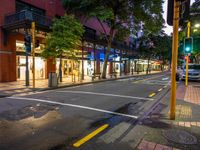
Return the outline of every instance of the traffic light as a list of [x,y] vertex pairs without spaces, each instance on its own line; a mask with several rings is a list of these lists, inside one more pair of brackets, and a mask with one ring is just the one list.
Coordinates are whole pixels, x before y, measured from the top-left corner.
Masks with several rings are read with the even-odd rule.
[[35,48],[39,47],[39,43],[40,45],[39,40],[36,40],[35,44]]
[[[190,0],[177,0],[175,1],[179,1],[181,4],[179,8],[179,13],[180,11],[179,15],[180,19],[179,20],[179,25],[182,26],[184,22],[185,21],[189,19],[190,7]],[[168,0],[167,16],[167,24],[171,26],[173,26],[173,22],[174,6],[174,0]]]
[[190,36],[190,38],[185,38],[184,43],[184,50],[185,54],[191,53],[193,48],[193,40]]
[[32,40],[30,35],[26,34],[24,40],[25,49],[27,53],[30,53],[31,51],[31,42]]

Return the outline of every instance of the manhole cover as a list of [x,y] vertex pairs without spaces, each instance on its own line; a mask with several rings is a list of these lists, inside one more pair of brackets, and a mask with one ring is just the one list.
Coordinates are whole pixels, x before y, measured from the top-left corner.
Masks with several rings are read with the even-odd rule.
[[197,141],[196,137],[195,137],[189,133],[185,131],[180,130],[170,129],[171,130],[167,130],[163,132],[163,136],[167,139],[177,143],[186,144],[190,145],[192,144],[196,144],[197,142]]

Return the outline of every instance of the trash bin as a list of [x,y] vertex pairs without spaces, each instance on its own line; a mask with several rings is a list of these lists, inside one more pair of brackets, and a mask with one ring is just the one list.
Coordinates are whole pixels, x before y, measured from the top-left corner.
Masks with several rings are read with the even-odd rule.
[[57,74],[53,72],[50,72],[49,75],[48,83],[48,87],[57,87],[58,83],[57,82]]

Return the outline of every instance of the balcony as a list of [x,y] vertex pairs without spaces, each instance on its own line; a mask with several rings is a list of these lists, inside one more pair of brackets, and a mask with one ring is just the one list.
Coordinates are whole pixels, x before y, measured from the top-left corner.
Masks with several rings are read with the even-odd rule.
[[36,28],[43,31],[48,31],[51,29],[49,28],[52,22],[53,21],[49,18],[45,16],[40,15],[32,12],[28,10],[26,10],[12,14],[10,14],[5,16],[4,24],[3,28],[7,30],[10,30],[22,28],[31,28],[31,22],[33,22],[33,20],[36,24]]

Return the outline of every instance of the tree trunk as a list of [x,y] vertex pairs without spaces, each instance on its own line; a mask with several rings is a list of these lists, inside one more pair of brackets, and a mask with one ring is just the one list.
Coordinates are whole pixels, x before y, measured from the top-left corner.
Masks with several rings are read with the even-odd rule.
[[59,71],[59,77],[61,83],[62,81],[62,56],[60,56],[60,60]]
[[108,60],[111,48],[111,42],[108,42],[108,48],[106,52],[106,56],[105,57],[103,66],[102,79],[106,79],[106,75],[107,67]]
[[163,61],[161,66],[162,66],[161,70],[162,69],[161,71],[163,72],[164,70],[165,60],[163,56]]
[[149,66],[150,56],[148,59],[148,63],[147,67],[146,74],[149,74]]
[[114,29],[112,27],[110,30],[110,35],[108,41],[108,47],[107,45],[108,48],[106,52],[106,56],[105,57],[103,66],[102,79],[106,79],[106,75],[107,67],[108,60],[111,48],[111,47],[113,36]]
[[137,62],[136,64],[137,74],[139,74],[139,68],[138,65],[139,66],[139,62],[140,58],[138,58],[138,64],[137,66]]

